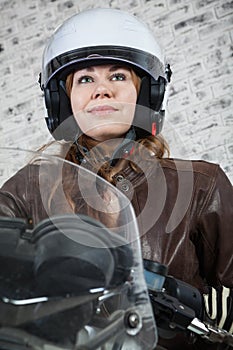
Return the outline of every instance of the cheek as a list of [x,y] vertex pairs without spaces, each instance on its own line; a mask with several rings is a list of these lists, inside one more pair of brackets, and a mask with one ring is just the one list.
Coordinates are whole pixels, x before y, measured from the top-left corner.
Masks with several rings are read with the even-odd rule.
[[120,120],[127,125],[131,125],[133,121],[135,113],[135,109],[136,107],[135,102],[133,103],[127,103],[124,108],[123,111],[122,115],[123,116],[119,117],[119,121]]
[[72,93],[71,91],[70,101],[71,99],[71,107],[74,115],[75,114],[78,112],[78,111],[83,109],[84,101],[81,95],[74,92]]
[[90,84],[88,84],[80,87],[74,86],[71,91],[70,97],[73,114],[75,114],[82,110],[84,110],[90,101],[93,92],[91,87]]
[[124,100],[127,102],[132,104],[136,104],[137,98],[137,91],[135,86],[133,84],[133,87],[131,86],[132,87],[126,90],[129,93],[122,95],[124,96]]
[[82,112],[85,106],[85,101],[84,96],[81,95],[83,94],[71,93],[70,99],[72,112],[75,119],[81,129],[82,130],[86,128],[86,122],[85,124],[86,119],[84,116],[84,112]]
[[123,100],[125,103],[125,112],[127,113],[128,117],[127,119],[132,121],[132,117],[133,118],[136,106],[137,98],[137,92],[135,87],[131,88],[132,89],[125,90],[129,92],[128,93],[123,95]]

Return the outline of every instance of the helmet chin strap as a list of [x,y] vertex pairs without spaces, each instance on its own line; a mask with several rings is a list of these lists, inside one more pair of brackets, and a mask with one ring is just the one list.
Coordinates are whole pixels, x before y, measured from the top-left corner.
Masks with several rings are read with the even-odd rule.
[[[110,165],[110,166],[114,166],[117,162],[119,159],[126,158],[133,152],[134,146],[134,142],[136,139],[136,134],[134,126],[132,126],[126,134],[123,141],[117,146],[111,156],[107,158],[105,157],[97,160],[104,162],[108,161]],[[81,163],[79,164],[83,164],[85,165],[91,157],[89,157],[90,153],[90,152],[87,148],[83,146],[78,143],[78,137],[77,139],[74,143],[77,147],[76,159]]]

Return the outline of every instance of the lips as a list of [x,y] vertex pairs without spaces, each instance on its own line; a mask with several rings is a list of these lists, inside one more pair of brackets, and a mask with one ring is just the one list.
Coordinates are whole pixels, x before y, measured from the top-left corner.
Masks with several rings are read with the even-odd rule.
[[100,105],[98,106],[94,106],[94,107],[89,109],[88,112],[88,113],[97,114],[107,114],[112,113],[118,110],[118,109],[112,106],[108,105]]

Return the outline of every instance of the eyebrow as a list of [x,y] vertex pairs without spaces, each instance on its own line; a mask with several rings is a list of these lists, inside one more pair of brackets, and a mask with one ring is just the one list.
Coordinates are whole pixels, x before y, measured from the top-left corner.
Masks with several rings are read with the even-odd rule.
[[[130,68],[124,65],[117,64],[112,66],[109,69],[110,72],[114,71],[118,69],[125,69],[129,71],[130,71]],[[89,66],[91,67],[87,67],[83,69],[80,70],[87,70],[89,72],[93,72],[94,70],[93,66]]]
[[119,65],[115,65],[110,68],[109,71],[113,71],[119,69],[125,69],[129,71],[130,71],[130,68],[124,65],[123,65],[117,64]]

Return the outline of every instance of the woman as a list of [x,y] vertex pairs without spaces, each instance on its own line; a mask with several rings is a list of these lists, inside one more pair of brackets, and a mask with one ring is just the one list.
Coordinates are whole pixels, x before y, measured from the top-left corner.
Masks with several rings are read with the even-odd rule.
[[[135,18],[121,11],[109,9],[96,9],[83,12],[70,18],[56,31],[48,43],[44,53],[41,86],[44,93],[48,116],[46,120],[49,129],[56,140],[66,140],[61,144],[67,160],[81,165],[103,177],[119,188],[131,201],[136,214],[140,231],[143,258],[167,265],[169,274],[196,287],[203,293],[213,289],[215,297],[211,302],[218,303],[216,318],[223,328],[232,329],[232,318],[233,308],[230,298],[232,294],[233,282],[232,222],[233,200],[231,184],[219,166],[201,161],[187,161],[164,158],[165,153],[169,154],[168,148],[160,133],[162,129],[166,100],[167,88],[171,73],[169,65],[165,65],[162,51],[146,26]],[[10,181],[3,188],[1,194],[1,213],[8,216],[22,216],[31,219],[35,223],[41,220],[45,214],[30,201],[30,207],[26,203],[23,187],[16,189],[15,181]],[[215,344],[211,345],[199,340],[193,344],[181,334],[174,339],[168,340],[161,339],[161,344],[170,349],[221,349]],[[70,201],[75,204],[75,196],[67,189]],[[11,193],[14,198],[9,200],[5,193]]]

